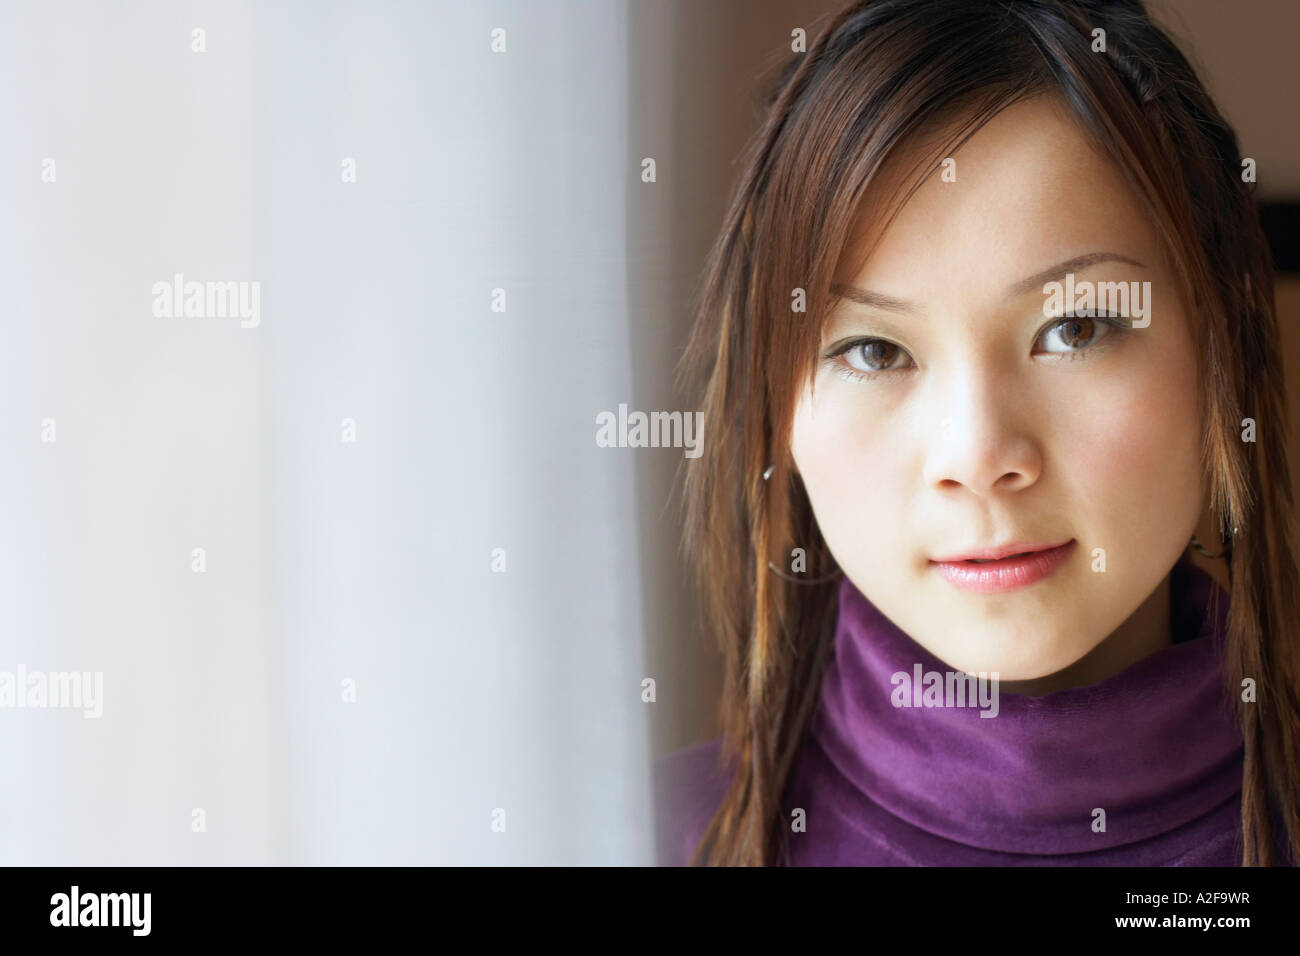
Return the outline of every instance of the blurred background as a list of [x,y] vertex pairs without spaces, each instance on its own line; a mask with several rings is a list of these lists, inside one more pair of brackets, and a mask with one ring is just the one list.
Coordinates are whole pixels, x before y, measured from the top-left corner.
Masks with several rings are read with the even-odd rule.
[[[689,304],[774,70],[838,3],[779,0],[586,0],[447,2],[4,2],[0,2],[0,116],[7,142],[0,154],[0,317],[0,446],[0,671],[102,673],[102,717],[60,708],[0,707],[0,863],[38,865],[652,863],[650,769],[653,757],[715,735],[719,659],[698,624],[679,550],[679,448],[600,448],[595,437],[601,412],[686,409],[672,378],[690,329]],[[1292,40],[1300,33],[1300,4],[1169,0],[1152,6],[1199,65],[1257,167],[1279,255],[1295,271],[1294,202],[1300,193]],[[155,315],[154,283],[184,281],[259,283],[260,317]],[[1277,287],[1291,382],[1300,382],[1300,287],[1292,274]]]

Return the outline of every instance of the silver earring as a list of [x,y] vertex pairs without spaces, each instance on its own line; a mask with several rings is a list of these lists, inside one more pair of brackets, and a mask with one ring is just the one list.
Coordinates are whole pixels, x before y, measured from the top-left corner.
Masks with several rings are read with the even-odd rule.
[[[1200,543],[1195,534],[1193,534],[1190,543],[1191,547],[1207,559],[1216,559],[1223,558],[1231,552],[1231,545],[1232,539],[1230,538],[1227,546],[1223,551],[1218,554],[1210,554]],[[1234,525],[1233,532],[1234,537],[1237,534],[1238,528]]]
[[[769,559],[768,564],[769,570],[783,579],[792,583],[804,585],[813,585],[828,582],[842,576],[843,572],[839,569],[827,575],[811,579],[794,576],[777,567]],[[774,462],[766,468],[762,475],[764,481],[769,480],[775,468]]]

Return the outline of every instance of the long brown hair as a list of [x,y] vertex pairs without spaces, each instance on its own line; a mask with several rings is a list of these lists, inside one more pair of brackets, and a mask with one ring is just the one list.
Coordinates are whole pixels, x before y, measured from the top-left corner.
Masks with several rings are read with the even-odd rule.
[[[782,862],[787,849],[780,802],[816,700],[837,614],[835,567],[788,454],[795,399],[811,371],[823,324],[835,301],[831,281],[865,191],[884,161],[917,131],[955,120],[955,134],[934,156],[946,156],[1002,109],[1033,94],[1056,94],[1122,171],[1149,213],[1182,288],[1203,360],[1203,462],[1228,564],[1231,603],[1225,674],[1244,740],[1242,799],[1243,865],[1273,865],[1277,823],[1294,860],[1300,860],[1300,642],[1300,581],[1293,538],[1293,501],[1287,459],[1287,410],[1274,311],[1272,263],[1234,134],[1178,48],[1150,19],[1138,0],[861,0],[826,18],[810,48],[784,64],[767,105],[766,118],[743,157],[743,171],[695,298],[696,324],[679,373],[711,436],[700,457],[685,467],[685,549],[703,593],[707,624],[724,654],[721,758],[733,772],[729,789],[692,857],[691,864],[758,865]],[[806,549],[809,581],[796,584],[768,570],[795,546]],[[911,187],[870,212],[886,223],[935,167],[926,164]],[[1247,416],[1260,424],[1263,441],[1246,444],[1237,434]],[[1240,700],[1244,677],[1258,685],[1255,703]],[[806,311],[792,310],[793,290],[804,290]]]

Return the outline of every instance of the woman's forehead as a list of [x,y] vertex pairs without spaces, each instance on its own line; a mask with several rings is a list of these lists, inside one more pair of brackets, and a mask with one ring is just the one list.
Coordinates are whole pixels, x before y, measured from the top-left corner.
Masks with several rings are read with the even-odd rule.
[[[1129,244],[1131,256],[1151,255],[1154,231],[1119,169],[1054,97],[1037,97],[1012,104],[988,121],[947,157],[935,151],[951,139],[941,132],[903,144],[887,160],[867,188],[836,270],[837,283],[889,283],[905,284],[912,294],[924,288],[961,280],[1004,278],[1030,272],[1038,261],[1061,261],[1097,245]],[[891,220],[885,218],[925,169],[933,169]]]

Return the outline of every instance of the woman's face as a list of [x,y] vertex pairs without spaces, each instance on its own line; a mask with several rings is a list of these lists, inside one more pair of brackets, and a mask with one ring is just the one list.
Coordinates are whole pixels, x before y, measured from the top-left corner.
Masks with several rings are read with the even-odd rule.
[[[1165,613],[1152,599],[1194,532],[1205,503],[1200,461],[1199,366],[1190,323],[1148,217],[1120,176],[1053,98],[1040,97],[1006,108],[952,155],[955,163],[929,177],[886,231],[864,219],[835,279],[862,292],[863,302],[841,300],[824,331],[814,393],[805,389],[793,421],[792,453],[824,537],[842,570],[865,596],[917,642],[956,670],[998,672],[1002,681],[1034,680],[1076,664],[1110,636]],[[935,562],[1003,546],[1043,548],[1067,542],[1056,558],[984,565]],[[1098,318],[1071,318],[1069,271],[1076,297],[1089,287],[1107,297],[1093,308],[1120,316],[1117,328]],[[1126,307],[1104,283],[1122,283],[1132,296]],[[887,172],[877,188],[894,189],[902,182]],[[1056,297],[1043,289],[1054,279],[1062,285]],[[908,168],[916,154],[889,168]],[[861,253],[881,239],[864,263]]]

